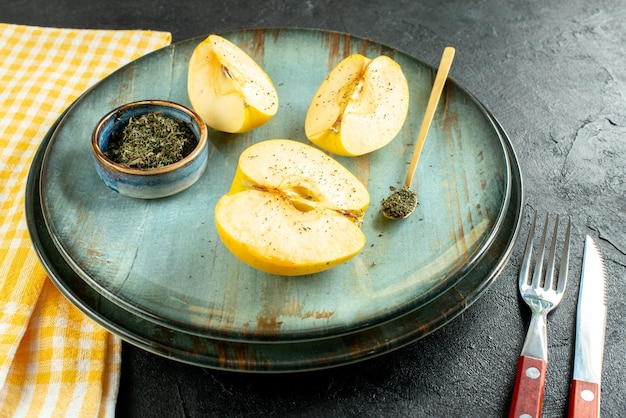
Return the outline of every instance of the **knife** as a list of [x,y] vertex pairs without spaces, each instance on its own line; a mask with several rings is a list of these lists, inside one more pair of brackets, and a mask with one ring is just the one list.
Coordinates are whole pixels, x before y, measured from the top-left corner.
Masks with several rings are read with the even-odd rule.
[[576,325],[576,335],[573,377],[570,388],[569,418],[598,417],[600,410],[600,388],[604,348],[607,310],[606,287],[606,274],[603,260],[596,243],[590,236],[586,236],[578,301]]

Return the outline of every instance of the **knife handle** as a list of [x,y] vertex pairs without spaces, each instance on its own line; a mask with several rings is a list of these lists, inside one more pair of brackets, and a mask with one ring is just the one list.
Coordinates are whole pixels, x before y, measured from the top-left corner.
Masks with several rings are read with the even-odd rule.
[[570,391],[570,400],[569,405],[568,418],[594,418],[599,417],[599,384],[596,383],[579,380],[574,379],[571,384]]
[[519,360],[510,413],[508,418],[516,418],[528,416],[534,418],[540,418],[541,416],[547,365],[547,361],[523,355],[518,358]]

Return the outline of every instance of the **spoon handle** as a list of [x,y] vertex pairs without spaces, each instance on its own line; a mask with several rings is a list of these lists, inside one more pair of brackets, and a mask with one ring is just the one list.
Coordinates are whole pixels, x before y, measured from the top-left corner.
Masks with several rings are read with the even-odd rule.
[[441,96],[455,53],[455,48],[447,46],[444,50],[431,92],[427,105],[422,124],[419,131],[417,140],[410,163],[408,171],[405,179],[404,186],[410,188],[417,164],[422,151],[423,146]]

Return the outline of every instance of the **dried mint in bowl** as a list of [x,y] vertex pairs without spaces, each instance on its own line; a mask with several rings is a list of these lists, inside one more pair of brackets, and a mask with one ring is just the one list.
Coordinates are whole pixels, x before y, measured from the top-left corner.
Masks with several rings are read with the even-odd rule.
[[112,139],[104,153],[110,159],[124,166],[142,169],[149,169],[161,167],[177,162],[191,153],[197,144],[197,139],[189,127],[183,122],[156,112],[151,112],[135,118],[131,118],[125,126]]

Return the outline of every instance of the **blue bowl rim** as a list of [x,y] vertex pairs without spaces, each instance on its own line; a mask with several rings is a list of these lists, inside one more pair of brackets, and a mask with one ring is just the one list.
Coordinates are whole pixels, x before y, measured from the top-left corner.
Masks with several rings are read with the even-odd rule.
[[[144,176],[160,175],[170,173],[188,164],[197,158],[203,151],[207,145],[208,141],[208,129],[202,118],[194,111],[186,106],[175,102],[157,99],[135,101],[124,104],[112,110],[103,117],[97,124],[92,134],[91,143],[93,154],[98,162],[110,170],[126,174]],[[100,148],[98,140],[99,134],[107,122],[112,118],[129,108],[138,106],[153,107],[157,109],[160,107],[169,107],[175,109],[188,115],[194,123],[198,125],[200,134],[196,146],[192,152],[182,159],[171,164],[161,167],[146,169],[142,169],[126,166],[118,163],[108,158]]]

